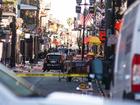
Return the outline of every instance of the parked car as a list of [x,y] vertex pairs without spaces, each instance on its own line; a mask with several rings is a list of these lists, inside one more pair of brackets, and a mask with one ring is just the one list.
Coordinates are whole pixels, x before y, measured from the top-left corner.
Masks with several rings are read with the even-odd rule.
[[119,99],[125,98],[129,99],[140,100],[140,43],[139,45],[140,39],[140,2],[139,0],[135,0],[137,1],[125,12],[123,19],[123,22],[119,37],[118,42],[115,60],[114,77],[114,81],[112,82],[111,91],[111,96],[114,98],[121,98]]
[[44,71],[48,70],[46,71],[55,70],[63,70],[64,66],[63,62],[64,64],[64,59],[65,59],[63,54],[56,52],[52,53],[48,53],[44,61],[43,67],[43,71]]

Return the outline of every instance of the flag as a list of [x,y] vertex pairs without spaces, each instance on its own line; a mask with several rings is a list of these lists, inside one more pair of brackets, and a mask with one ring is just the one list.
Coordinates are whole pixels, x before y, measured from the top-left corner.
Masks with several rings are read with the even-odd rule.
[[93,23],[93,15],[94,14],[90,13],[89,12],[86,8],[84,12],[86,12],[84,14],[80,14],[80,24],[83,25],[84,21],[84,15],[85,17],[85,26],[87,26]]

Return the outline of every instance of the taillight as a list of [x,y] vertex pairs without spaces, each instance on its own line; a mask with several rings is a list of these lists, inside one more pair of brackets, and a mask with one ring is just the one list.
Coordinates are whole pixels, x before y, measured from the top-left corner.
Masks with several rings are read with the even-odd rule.
[[140,55],[136,54],[138,55],[136,55],[133,57],[132,68],[132,92],[140,92]]

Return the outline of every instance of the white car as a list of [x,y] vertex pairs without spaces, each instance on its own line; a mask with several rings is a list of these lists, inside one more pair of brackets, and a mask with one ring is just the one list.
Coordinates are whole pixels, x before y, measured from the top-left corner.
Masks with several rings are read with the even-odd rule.
[[136,0],[136,1],[125,13],[123,19],[123,24],[120,33],[117,46],[116,53],[115,62],[114,75],[114,79],[113,83],[111,87],[111,94],[112,98],[117,98],[121,99],[125,98],[130,99],[140,100],[140,0]]

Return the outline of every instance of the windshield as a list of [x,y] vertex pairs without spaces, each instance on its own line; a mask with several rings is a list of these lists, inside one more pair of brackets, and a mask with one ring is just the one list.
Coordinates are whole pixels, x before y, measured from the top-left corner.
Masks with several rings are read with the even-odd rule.
[[58,60],[62,57],[59,55],[49,55],[48,58],[48,60]]
[[39,96],[39,94],[38,94],[34,92],[32,92],[34,91],[24,85],[22,82],[17,80],[11,76],[4,72],[0,70],[0,82],[3,84],[15,94],[15,95],[24,97],[27,96],[25,97],[35,96]]

